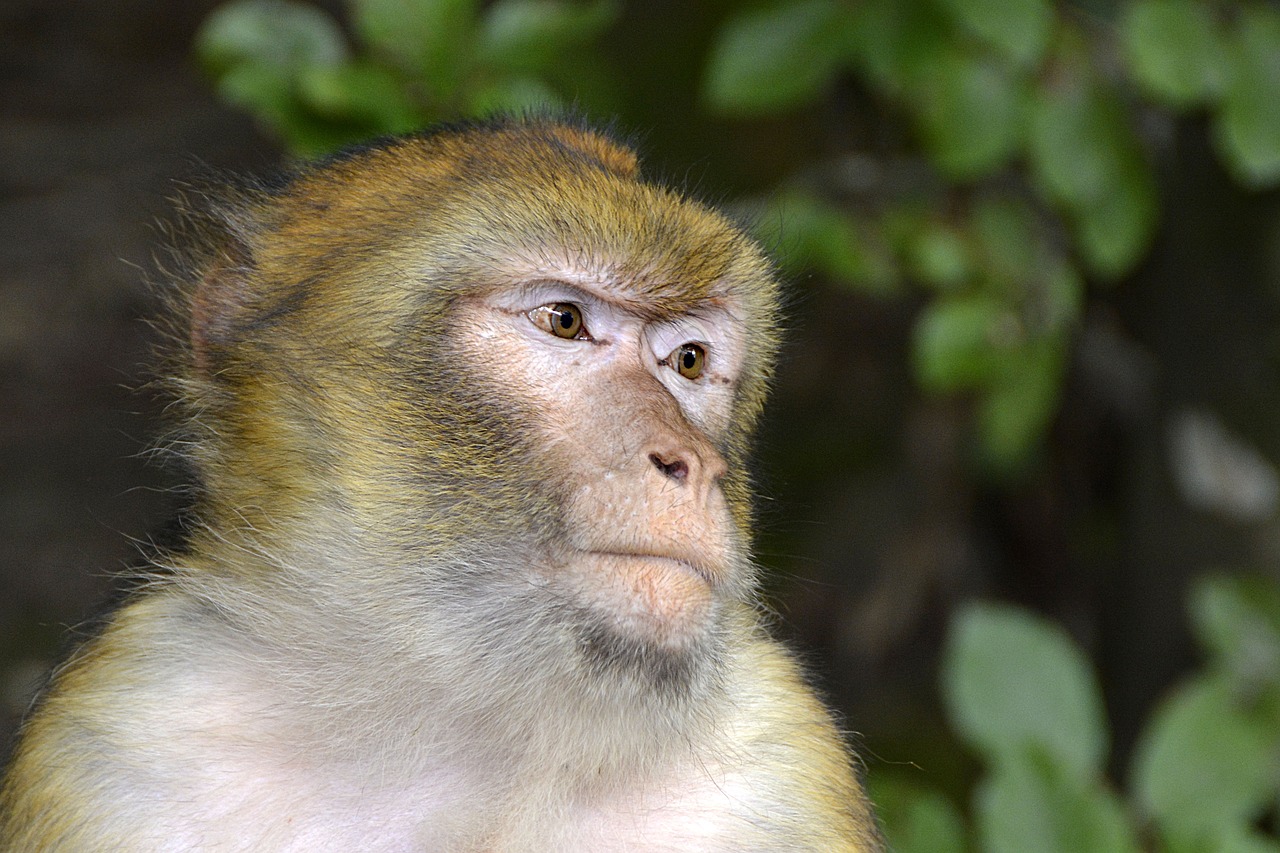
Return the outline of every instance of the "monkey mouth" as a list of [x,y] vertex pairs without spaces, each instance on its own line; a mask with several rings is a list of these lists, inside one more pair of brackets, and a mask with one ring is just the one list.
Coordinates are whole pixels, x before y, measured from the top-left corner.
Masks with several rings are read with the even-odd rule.
[[716,586],[721,573],[712,570],[699,561],[667,554],[636,551],[613,551],[601,550],[592,552],[596,556],[616,560],[661,565],[694,576],[709,586]]
[[700,641],[713,621],[717,600],[722,596],[717,579],[703,564],[667,553],[655,553],[629,549],[624,550],[602,549],[583,552],[588,574],[577,576],[579,594],[622,635],[660,647],[678,649]]

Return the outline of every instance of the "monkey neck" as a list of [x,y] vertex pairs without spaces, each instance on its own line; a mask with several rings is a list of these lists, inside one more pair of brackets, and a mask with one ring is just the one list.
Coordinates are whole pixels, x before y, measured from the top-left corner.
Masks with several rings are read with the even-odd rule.
[[[486,776],[485,769],[517,779],[536,779],[549,768],[597,786],[623,785],[694,753],[716,731],[725,667],[732,665],[717,648],[703,651],[687,681],[662,685],[624,672],[585,666],[579,638],[560,628],[562,604],[527,582],[528,572],[499,564],[492,556],[448,559],[429,566],[382,566],[354,559],[341,565],[328,564],[333,557],[276,556],[271,559],[223,541],[220,552],[210,547],[177,573],[175,589],[191,611],[236,654],[241,683],[235,687],[270,709],[263,724],[288,729],[275,738],[335,762],[379,760],[388,774],[411,776],[442,767],[464,767]],[[370,578],[399,578],[404,584],[370,599]],[[729,608],[724,619],[746,619],[747,609]]]

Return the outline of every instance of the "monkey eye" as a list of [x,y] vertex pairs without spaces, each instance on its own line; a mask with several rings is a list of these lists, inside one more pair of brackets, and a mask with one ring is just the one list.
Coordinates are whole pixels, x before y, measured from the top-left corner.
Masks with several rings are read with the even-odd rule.
[[700,377],[704,369],[706,356],[706,351],[704,347],[695,343],[684,343],[678,347],[664,360],[686,379],[695,380]]
[[528,315],[531,321],[541,329],[561,338],[568,339],[591,339],[585,327],[582,312],[579,306],[566,302],[558,302],[534,308]]

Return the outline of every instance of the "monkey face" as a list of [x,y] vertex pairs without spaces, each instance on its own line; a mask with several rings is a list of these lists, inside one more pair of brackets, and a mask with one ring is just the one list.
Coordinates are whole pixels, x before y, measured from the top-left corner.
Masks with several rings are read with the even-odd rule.
[[[744,331],[727,299],[709,300],[692,313],[656,319],[623,283],[579,269],[563,269],[559,275],[496,290],[467,302],[464,312],[470,319],[460,334],[466,361],[486,371],[501,370],[509,386],[506,392],[535,423],[539,437],[534,458],[545,489],[556,496],[561,519],[557,535],[547,542],[538,570],[543,580],[581,608],[591,626],[592,648],[632,648],[637,643],[673,652],[704,642],[724,599],[741,597],[747,580],[741,545],[721,484],[728,466],[716,442],[728,429],[742,357]],[[624,642],[614,647],[600,640],[610,635]]]

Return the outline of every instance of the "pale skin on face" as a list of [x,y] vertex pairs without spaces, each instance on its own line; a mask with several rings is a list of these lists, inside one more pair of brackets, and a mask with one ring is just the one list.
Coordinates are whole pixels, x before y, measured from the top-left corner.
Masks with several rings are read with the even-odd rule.
[[468,316],[459,326],[465,349],[504,374],[504,382],[537,414],[559,470],[548,474],[564,480],[571,522],[563,551],[548,558],[548,582],[563,586],[589,607],[607,614],[619,628],[639,639],[679,648],[705,629],[722,587],[733,582],[731,555],[739,548],[719,482],[727,467],[713,442],[728,425],[742,353],[742,330],[726,306],[710,302],[693,313],[662,321],[647,319],[642,304],[629,298],[624,287],[605,278],[567,272],[555,278],[541,278],[489,293],[459,308]]

